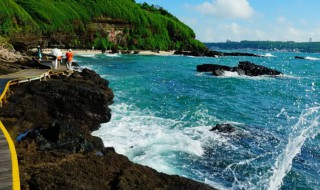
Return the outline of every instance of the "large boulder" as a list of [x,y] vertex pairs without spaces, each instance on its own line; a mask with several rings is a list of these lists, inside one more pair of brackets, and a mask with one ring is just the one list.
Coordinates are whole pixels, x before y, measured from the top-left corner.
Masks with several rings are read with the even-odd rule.
[[202,65],[198,65],[197,67],[197,71],[200,72],[211,72],[215,70],[219,70],[232,71],[233,69],[233,67],[226,66],[214,64],[204,64]]
[[239,62],[238,68],[239,68],[245,72],[245,75],[252,76],[269,75],[278,75],[282,74],[282,73],[276,70],[272,69],[259,65],[257,65],[247,61],[242,61],[244,62]]
[[296,56],[293,58],[298,59],[307,59],[304,57],[300,56]]
[[266,75],[281,75],[282,73],[276,70],[272,69],[246,61],[241,62],[240,60],[238,67],[232,67],[214,64],[208,64],[198,65],[197,67],[197,71],[200,72],[211,72],[215,76],[223,76],[226,70],[227,71],[235,72],[239,75],[255,76]]
[[235,131],[236,131],[235,127],[230,124],[217,124],[216,126],[209,130],[212,131],[216,131],[222,133],[231,133]]

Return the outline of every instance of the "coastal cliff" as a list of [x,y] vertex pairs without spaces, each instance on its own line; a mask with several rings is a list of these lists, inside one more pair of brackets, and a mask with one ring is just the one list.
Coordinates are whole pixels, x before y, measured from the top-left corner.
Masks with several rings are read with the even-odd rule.
[[101,139],[90,135],[92,131],[98,129],[101,123],[108,122],[111,118],[111,111],[108,107],[113,101],[113,92],[108,86],[108,82],[91,70],[85,69],[81,72],[76,72],[69,76],[57,76],[42,82],[36,81],[11,87],[11,94],[8,101],[0,111],[0,118],[14,139],[18,157],[22,189],[122,189],[214,189],[201,183],[177,176],[172,176],[157,172],[153,169],[130,162],[127,157],[117,154],[113,148],[105,148]]
[[202,43],[195,39],[195,34],[193,30],[163,8],[145,3],[139,4],[131,0],[107,0],[69,1],[65,0],[55,1],[21,0],[22,1],[8,0],[3,0],[0,4],[0,35],[8,38],[17,51],[26,51],[31,48],[35,47],[39,44],[43,47],[74,48],[82,48],[89,49],[93,48],[103,50],[109,49],[140,50],[170,50],[174,49],[195,50],[203,50],[207,47]]

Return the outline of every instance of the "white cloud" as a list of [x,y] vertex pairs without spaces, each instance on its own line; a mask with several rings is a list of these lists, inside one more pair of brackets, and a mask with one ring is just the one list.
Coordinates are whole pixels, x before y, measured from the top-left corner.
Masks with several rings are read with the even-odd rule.
[[282,16],[271,19],[266,22],[262,22],[258,19],[250,19],[249,22],[245,21],[238,21],[234,22],[229,20],[218,19],[213,22],[211,18],[204,18],[200,21],[199,19],[195,21],[194,20],[190,20],[187,22],[194,30],[197,35],[197,39],[204,42],[224,42],[228,39],[232,41],[252,40],[255,41],[261,40],[280,41],[287,41],[306,42],[311,38],[315,41],[320,41],[320,24],[309,27],[309,25],[304,25],[299,22],[292,22],[289,18]]
[[222,27],[226,30],[224,31],[227,31],[233,35],[238,35],[242,34],[243,30],[237,23],[232,23],[229,25],[225,25]]
[[286,23],[287,21],[285,17],[279,17],[278,16],[277,21],[279,24]]
[[237,23],[231,23],[229,24],[213,25],[205,24],[197,27],[195,30],[198,35],[197,36],[200,41],[207,42],[223,42],[227,40],[228,39],[234,41],[239,41],[253,38],[256,40],[264,36],[264,33],[259,30],[252,30],[248,28],[242,26]]
[[205,2],[195,7],[195,9],[205,15],[212,16],[220,18],[237,18],[244,19],[249,18],[254,14],[254,10],[253,9],[250,5],[248,1],[249,0],[212,0],[212,2]]

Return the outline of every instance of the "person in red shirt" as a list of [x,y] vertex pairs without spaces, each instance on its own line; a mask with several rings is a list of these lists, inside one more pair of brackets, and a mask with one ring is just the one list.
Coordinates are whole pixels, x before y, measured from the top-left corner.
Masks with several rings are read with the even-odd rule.
[[59,68],[61,64],[62,60],[62,56],[58,56],[57,59],[57,67]]
[[72,69],[72,64],[73,54],[71,49],[70,48],[66,54],[67,62],[66,63],[67,69],[73,70]]

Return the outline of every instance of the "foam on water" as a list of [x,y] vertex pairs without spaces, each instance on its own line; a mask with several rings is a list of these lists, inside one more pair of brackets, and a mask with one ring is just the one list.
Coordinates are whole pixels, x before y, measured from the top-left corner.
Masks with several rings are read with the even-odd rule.
[[301,151],[301,149],[307,139],[313,138],[320,133],[320,112],[319,114],[320,107],[311,107],[313,108],[306,109],[301,115],[298,122],[294,125],[288,139],[287,145],[280,155],[276,158],[276,162],[272,168],[272,175],[269,180],[268,189],[271,190],[275,190],[279,189],[282,185],[284,178],[291,169],[292,167],[293,160]]
[[304,57],[306,58],[304,59],[311,60],[315,61],[320,60],[320,58],[310,57],[312,56],[306,56],[308,57]]
[[175,157],[176,152],[182,152],[200,157],[201,157],[204,151],[202,147],[201,140],[196,135],[195,128],[191,134],[189,129],[182,130],[173,128],[182,121],[161,118],[156,116],[147,110],[138,110],[134,107],[123,103],[121,104],[111,106],[113,118],[108,124],[102,124],[100,130],[93,132],[93,134],[102,138],[104,142],[105,146],[113,146],[117,152],[128,156],[132,161],[153,167],[159,171],[174,174],[180,173],[167,163],[170,157]]
[[[280,70],[286,74],[274,77],[266,76],[253,77],[241,76],[234,73],[226,73],[226,76],[215,77],[210,73],[197,73],[195,69],[197,65],[208,62],[207,58],[190,58],[178,55],[165,58],[158,56],[121,56],[121,58],[109,58],[104,55],[98,56],[94,59],[77,58],[83,61],[83,65],[94,70],[110,81],[110,86],[115,92],[115,103],[111,107],[113,119],[92,134],[99,136],[107,147],[113,146],[117,152],[126,155],[131,160],[140,164],[147,165],[159,171],[171,174],[178,174],[196,180],[204,182],[220,189],[280,189],[282,182],[285,189],[295,188],[295,185],[312,189],[318,186],[317,176],[319,168],[318,146],[319,138],[312,139],[319,131],[319,114],[315,106],[319,106],[318,100],[319,80],[317,73],[320,66],[313,61],[304,60],[304,64],[295,64],[294,54],[277,53],[277,58],[249,58],[254,62],[264,64]],[[218,123],[231,123],[236,127],[236,131],[232,134],[208,131]],[[239,58],[228,57],[214,60],[221,65],[234,66]]]
[[223,74],[224,77],[239,77],[240,75],[236,72],[228,71],[224,71]]
[[105,53],[104,55],[108,57],[120,57],[120,54],[111,54]]
[[224,71],[222,76],[218,77],[221,78],[237,78],[241,79],[258,80],[273,80],[274,78],[275,77],[279,77],[277,76],[262,75],[260,76],[254,76],[240,75],[236,72],[228,71]]
[[266,53],[266,54],[260,56],[267,57],[277,57],[275,56],[274,55],[270,53]]
[[77,54],[75,55],[81,57],[86,58],[91,58],[95,57],[95,54]]

